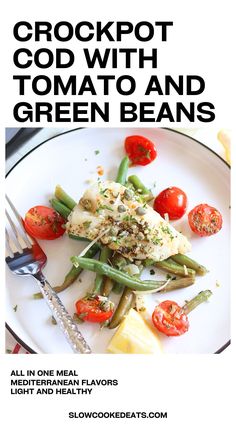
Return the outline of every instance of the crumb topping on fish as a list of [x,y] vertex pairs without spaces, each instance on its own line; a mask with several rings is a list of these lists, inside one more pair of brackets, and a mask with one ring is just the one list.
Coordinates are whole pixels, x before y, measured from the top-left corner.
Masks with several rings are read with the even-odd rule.
[[144,201],[140,195],[120,184],[112,181],[96,182],[88,189],[87,189],[77,205],[70,214],[66,225],[66,229],[69,234],[85,237],[92,241],[98,237],[100,242],[115,251],[121,254],[132,261],[136,259],[141,260],[149,258],[156,261],[160,261],[178,253],[185,253],[191,251],[191,245],[185,236],[176,230]]

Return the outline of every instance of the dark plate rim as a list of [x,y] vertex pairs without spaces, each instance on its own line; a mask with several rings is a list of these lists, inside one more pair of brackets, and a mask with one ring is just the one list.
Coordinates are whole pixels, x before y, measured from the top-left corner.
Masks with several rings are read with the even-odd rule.
[[[31,153],[44,144],[60,136],[76,131],[86,129],[84,128],[74,128],[76,129],[71,129],[67,131],[62,132],[42,142],[32,149],[18,160],[7,173],[5,177],[6,179],[8,176],[19,163]],[[196,142],[206,149],[212,153],[226,165],[230,169],[231,169],[230,165],[218,154],[213,150],[198,140],[180,131],[165,127],[159,128],[161,129],[167,130],[175,134],[178,134],[188,138]],[[11,328],[6,322],[5,324],[6,328],[21,346],[27,351],[32,354],[39,354],[31,348],[23,341],[21,339]],[[229,340],[215,352],[212,354],[220,354],[231,344],[231,340]]]

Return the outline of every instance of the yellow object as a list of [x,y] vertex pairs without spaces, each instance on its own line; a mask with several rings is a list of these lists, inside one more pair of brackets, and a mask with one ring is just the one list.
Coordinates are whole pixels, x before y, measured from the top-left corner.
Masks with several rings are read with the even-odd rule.
[[230,131],[229,131],[225,129],[222,129],[218,132],[217,137],[218,139],[223,146],[225,151],[225,156],[228,163],[231,164],[231,144],[230,135]]
[[108,352],[115,354],[143,354],[162,353],[162,347],[157,335],[151,329],[140,314],[133,309],[130,309],[129,313],[124,320],[123,320],[115,334],[113,336],[107,348]]

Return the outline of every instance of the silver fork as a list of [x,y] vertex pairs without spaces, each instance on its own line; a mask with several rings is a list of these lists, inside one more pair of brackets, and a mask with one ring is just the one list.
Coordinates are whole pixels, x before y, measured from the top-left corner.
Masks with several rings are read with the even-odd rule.
[[12,233],[11,237],[6,227],[6,249],[7,251],[6,262],[10,270],[14,273],[21,276],[30,275],[36,279],[39,285],[44,298],[46,301],[54,317],[59,325],[71,347],[75,353],[82,353],[86,354],[91,353],[91,350],[87,343],[78,329],[76,324],[68,313],[55,291],[52,288],[46,279],[42,272],[42,268],[46,265],[47,257],[35,239],[28,235],[24,228],[23,220],[13,204],[6,195],[6,199],[15,218],[18,222],[19,227],[17,228],[8,211],[6,209],[6,214]]

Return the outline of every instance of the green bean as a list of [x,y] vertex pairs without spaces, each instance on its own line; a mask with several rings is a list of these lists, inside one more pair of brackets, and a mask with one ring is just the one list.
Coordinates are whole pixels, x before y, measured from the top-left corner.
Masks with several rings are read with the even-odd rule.
[[57,185],[55,189],[55,197],[67,207],[71,210],[75,207],[77,203],[62,189],[60,185]]
[[[116,283],[120,288],[123,292],[120,299],[112,318],[112,319],[109,326],[110,329],[116,328],[120,323],[125,316],[129,311],[134,301],[135,297],[133,290],[127,287],[124,287],[124,285],[118,284]],[[137,276],[138,279],[141,275],[141,270],[140,272]]]
[[185,255],[181,254],[177,254],[171,257],[177,263],[181,265],[185,265],[189,268],[195,270],[197,274],[201,275],[205,275],[208,271],[204,266],[195,261],[189,257]]
[[71,212],[72,211],[58,200],[54,198],[53,197],[50,201],[51,204],[54,209],[55,210],[64,218],[67,220],[68,217]]
[[112,317],[111,321],[108,328],[112,329],[116,328],[124,317],[127,314],[131,307],[134,299],[134,295],[133,291],[129,288],[125,288],[118,305]]
[[[55,292],[59,293],[63,291],[67,288],[74,282],[75,282],[78,277],[82,271],[83,269],[80,267],[71,266],[73,267],[70,270],[66,275],[62,284],[53,288]],[[95,256],[99,249],[99,245],[95,244],[85,253],[84,257],[91,258]],[[39,299],[43,298],[42,292],[38,292],[33,295],[34,300],[35,299]]]
[[[81,272],[82,270],[83,269],[79,267],[75,268],[74,265],[70,270],[65,277],[64,281],[61,285],[54,288],[54,289],[57,293],[62,291],[71,285],[77,278]],[[95,244],[85,253],[84,257],[89,258],[90,258],[94,257],[99,250],[99,246],[96,244]]]
[[124,289],[124,285],[123,285],[119,283],[115,282],[112,290],[115,294],[121,294],[121,293]]
[[[90,259],[82,257],[77,257],[75,256],[70,259],[75,266],[79,266],[85,269],[98,273],[98,274],[107,276],[119,283],[123,284],[123,285],[138,291],[146,291],[158,289],[162,287],[167,281],[144,280],[144,281],[137,278],[132,277],[108,265],[109,264],[102,263],[94,259]],[[188,278],[183,278],[178,280],[169,282],[171,285],[172,289],[176,289],[180,288],[179,284],[183,282],[183,287],[188,285],[183,281]],[[192,284],[194,280],[192,276]]]
[[159,268],[173,274],[182,276],[186,276],[190,275],[191,276],[195,276],[196,272],[195,271],[191,269],[186,267],[186,268],[177,264],[173,261],[170,259],[169,259],[161,261],[157,262],[156,261],[154,265],[158,268]]
[[157,262],[152,259],[147,258],[143,260],[142,263],[144,266],[144,267],[148,267],[156,265],[154,264]]
[[129,160],[128,156],[125,156],[122,160],[119,167],[116,179],[116,182],[122,184],[120,185],[124,185],[126,181],[129,164],[130,161]]
[[[62,284],[53,288],[55,292],[59,293],[63,291],[71,285],[78,277],[82,271],[83,269],[79,267],[77,268],[73,266],[67,274]],[[33,296],[34,299],[39,299],[43,298],[43,296],[39,291],[37,294],[36,292]]]
[[146,201],[149,201],[153,199],[153,195],[150,190],[146,187],[136,175],[132,175],[128,177],[128,181],[134,186],[135,190],[136,190],[142,194],[145,198]]
[[[96,276],[95,280],[95,284],[93,292],[101,294],[103,286],[104,280],[104,275],[97,273]],[[106,247],[102,247],[99,259],[100,263],[107,263],[107,262],[111,256],[112,252],[112,250],[105,246]]]
[[213,293],[209,290],[204,290],[206,291],[201,291],[199,294],[189,301],[186,301],[185,305],[181,308],[184,313],[187,314],[188,314],[199,305],[204,302],[208,300],[212,294]]
[[104,280],[103,286],[101,292],[102,296],[104,296],[108,297],[113,289],[114,283],[115,282],[111,279],[107,277],[105,277]]
[[158,292],[164,293],[175,290],[183,288],[185,288],[194,284],[195,282],[195,277],[193,276],[188,276],[190,277],[185,277],[174,280],[169,279],[168,284],[160,291]]
[[[78,277],[82,271],[83,269],[78,267],[75,272],[75,266],[74,268],[72,267],[68,273],[66,275],[62,284],[59,286],[54,287],[54,291],[58,292],[57,293],[61,292],[71,285]],[[91,255],[94,256],[95,254]]]

